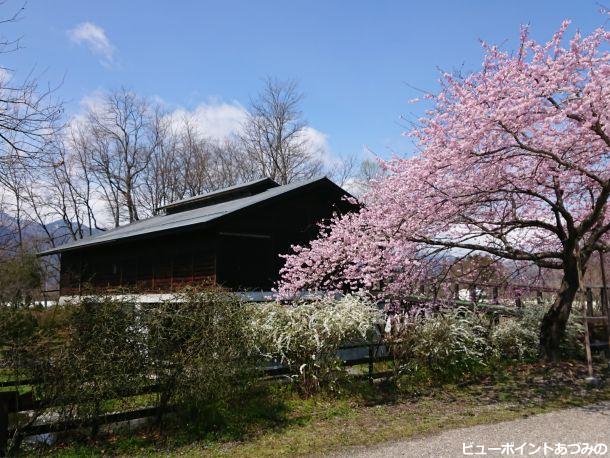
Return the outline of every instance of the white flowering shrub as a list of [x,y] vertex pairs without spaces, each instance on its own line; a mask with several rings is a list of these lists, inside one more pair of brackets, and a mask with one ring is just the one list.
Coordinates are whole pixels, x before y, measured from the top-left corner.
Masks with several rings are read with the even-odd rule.
[[354,296],[347,296],[339,300],[326,299],[313,302],[305,302],[292,305],[284,305],[273,303],[252,306],[252,323],[254,332],[257,337],[259,352],[268,358],[276,358],[289,367],[303,392],[310,393],[318,389],[321,384],[332,380],[334,374],[341,370],[337,355],[338,348],[344,344],[369,338],[375,324],[381,320],[381,312],[376,306],[361,298]]
[[490,353],[487,329],[477,314],[464,307],[458,307],[435,313],[420,313],[415,315],[396,317],[393,325],[387,327],[386,341],[394,358],[399,373],[428,377],[440,381],[458,381],[475,374],[486,366]]
[[526,360],[536,359],[539,355],[540,342],[539,331],[539,326],[527,326],[522,320],[512,318],[502,320],[493,330],[491,334],[491,344],[498,359]]
[[[498,357],[502,359],[534,359],[540,356],[540,333],[541,321],[548,307],[537,305],[524,306],[521,316],[503,321],[495,328],[491,336],[491,343]],[[584,345],[583,340],[584,328],[581,314],[574,309],[569,317],[564,336],[560,346],[561,353],[567,357],[581,357],[584,353]]]

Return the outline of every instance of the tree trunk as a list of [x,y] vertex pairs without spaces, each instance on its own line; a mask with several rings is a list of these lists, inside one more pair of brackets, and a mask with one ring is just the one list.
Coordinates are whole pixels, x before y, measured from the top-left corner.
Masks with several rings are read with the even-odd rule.
[[547,360],[552,361],[557,361],[560,356],[559,346],[563,337],[574,299],[580,287],[581,275],[581,270],[578,265],[578,261],[566,266],[560,289],[553,304],[543,317],[541,325],[540,338],[540,343],[545,353]]

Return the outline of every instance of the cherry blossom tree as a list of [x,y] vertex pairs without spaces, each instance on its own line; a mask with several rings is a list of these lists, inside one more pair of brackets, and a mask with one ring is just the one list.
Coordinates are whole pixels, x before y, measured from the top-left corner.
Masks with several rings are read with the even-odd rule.
[[527,28],[522,28],[519,51],[510,54],[493,45],[483,44],[485,54],[481,69],[466,76],[442,74],[440,93],[427,97],[433,106],[410,133],[421,151],[411,158],[396,158],[384,164],[387,173],[373,183],[359,212],[337,217],[322,229],[322,235],[307,247],[297,247],[287,257],[279,288],[280,295],[288,296],[300,290],[371,291],[381,288],[384,295],[398,297],[426,278],[435,257],[466,251],[563,272],[560,290],[541,323],[541,343],[548,357],[555,359],[571,308],[593,252],[608,250],[610,175],[609,161],[610,147],[610,55],[607,49],[610,35],[603,27],[584,37],[578,31],[568,40],[565,36],[570,22],[566,21],[548,43],[537,43],[529,37]]

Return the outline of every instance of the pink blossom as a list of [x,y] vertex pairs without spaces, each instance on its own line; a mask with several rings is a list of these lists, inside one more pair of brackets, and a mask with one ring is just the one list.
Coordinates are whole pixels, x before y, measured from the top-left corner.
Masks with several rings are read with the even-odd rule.
[[610,55],[607,49],[610,33],[601,28],[586,37],[576,33],[566,45],[564,37],[570,24],[566,20],[548,43],[538,44],[529,38],[527,28],[521,30],[521,45],[518,53],[508,53],[484,43],[485,56],[481,70],[464,77],[448,74],[442,75],[442,91],[432,99],[434,107],[409,134],[418,144],[421,154],[411,158],[394,158],[384,164],[385,174],[373,183],[360,212],[336,217],[323,228],[321,236],[306,247],[295,247],[281,272],[280,292],[285,298],[303,290],[380,292],[387,297],[400,296],[433,273],[436,259],[455,249],[483,252],[493,256],[555,269],[565,269],[566,256],[577,256],[583,270],[593,250],[606,249],[610,218],[606,203],[610,192],[609,154],[610,150]]

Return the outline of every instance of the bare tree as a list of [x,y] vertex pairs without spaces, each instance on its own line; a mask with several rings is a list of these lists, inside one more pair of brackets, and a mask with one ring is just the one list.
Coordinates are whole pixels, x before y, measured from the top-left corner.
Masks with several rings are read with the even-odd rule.
[[9,217],[5,218],[0,227],[3,231],[5,236],[5,250],[16,252],[22,250],[24,246],[24,232],[27,226],[27,221],[25,211],[25,193],[24,184],[27,169],[19,158],[16,157],[5,161],[0,176],[0,185],[4,191],[4,210]]
[[251,103],[250,110],[240,135],[242,145],[259,176],[267,176],[282,184],[286,184],[296,179],[306,179],[321,173],[322,169],[322,163],[317,157],[307,136],[307,125],[302,116],[300,106],[303,96],[298,90],[296,82],[292,81],[285,82],[271,78],[266,78],[263,90]]
[[161,137],[157,148],[151,157],[149,165],[143,172],[143,180],[142,189],[140,195],[140,203],[142,207],[146,209],[147,213],[153,214],[159,207],[169,202],[182,198],[184,185],[181,179],[181,163],[177,148],[177,137],[172,131],[168,129],[163,137]]
[[337,184],[342,187],[350,185],[354,179],[357,170],[359,165],[358,158],[354,155],[348,155],[338,160],[327,172],[329,177]]
[[380,176],[383,172],[378,162],[369,159],[359,160],[353,155],[343,159],[334,167],[330,170],[329,175],[337,184],[347,189],[353,195],[359,198],[364,196],[370,188],[371,183],[375,178]]
[[[67,236],[74,240],[92,235],[94,231],[102,229],[99,223],[94,207],[94,202],[97,196],[90,159],[88,155],[87,145],[83,143],[84,139],[72,130],[64,137],[58,138],[54,147],[53,163],[40,169],[38,176],[31,180],[32,184],[28,190],[31,212],[31,217],[43,227],[48,237],[48,244],[55,247],[57,240],[61,244]],[[49,231],[46,227],[49,221],[55,222],[59,220],[64,224],[56,225],[57,233]],[[44,189],[40,190],[36,183],[45,183]]]
[[144,172],[145,176],[142,196],[142,206],[152,212],[165,204],[177,200],[213,191],[247,181],[260,176],[239,142],[234,139],[217,140],[205,137],[191,119],[185,117],[179,121],[173,120],[171,127],[167,125],[160,139],[159,145],[152,157],[149,165]]
[[153,155],[160,145],[163,132],[162,116],[158,108],[152,106],[150,102],[125,89],[105,94],[99,104],[91,108],[88,112],[80,134],[82,146],[89,154],[92,169],[95,174],[113,219],[114,225],[118,227],[125,213],[129,222],[139,221],[138,194],[141,189],[144,172],[148,168]]
[[251,162],[250,157],[245,149],[239,138],[231,138],[215,143],[213,147],[214,155],[213,165],[218,188],[221,188],[256,179],[261,176],[258,169],[257,164]]
[[143,190],[140,197],[142,201],[141,205],[151,213],[160,207],[170,202],[215,190],[222,186],[216,172],[216,156],[220,149],[217,144],[201,135],[196,126],[191,120],[185,118],[171,123],[163,122],[164,128],[159,134],[158,146],[152,156],[148,166],[144,172],[145,176]]
[[[29,172],[33,169],[38,161],[47,161],[48,144],[60,127],[59,123],[62,112],[61,102],[53,101],[51,88],[42,86],[31,70],[26,76],[2,64],[0,68],[0,191],[2,198],[0,225],[1,250],[11,252],[26,250],[25,241],[26,231],[31,222],[27,216],[27,180]],[[20,6],[15,13],[0,13],[5,18],[0,21],[0,54],[5,55],[17,52],[21,49],[20,38],[15,39],[7,38],[3,32],[9,29],[11,24],[19,20],[25,6]],[[6,11],[6,2],[0,2],[0,8]]]
[[[53,90],[49,87],[44,88],[31,72],[23,78],[19,78],[14,70],[0,65],[0,174],[3,168],[16,160],[30,159],[40,156],[46,149],[47,143],[53,134],[59,127],[58,123],[62,113],[62,104],[52,99]],[[14,53],[20,49],[20,40],[1,37],[0,42],[0,54]],[[0,26],[5,26],[15,22],[19,19],[24,7],[20,7],[17,12],[0,21]],[[4,5],[3,1],[0,6]]]

